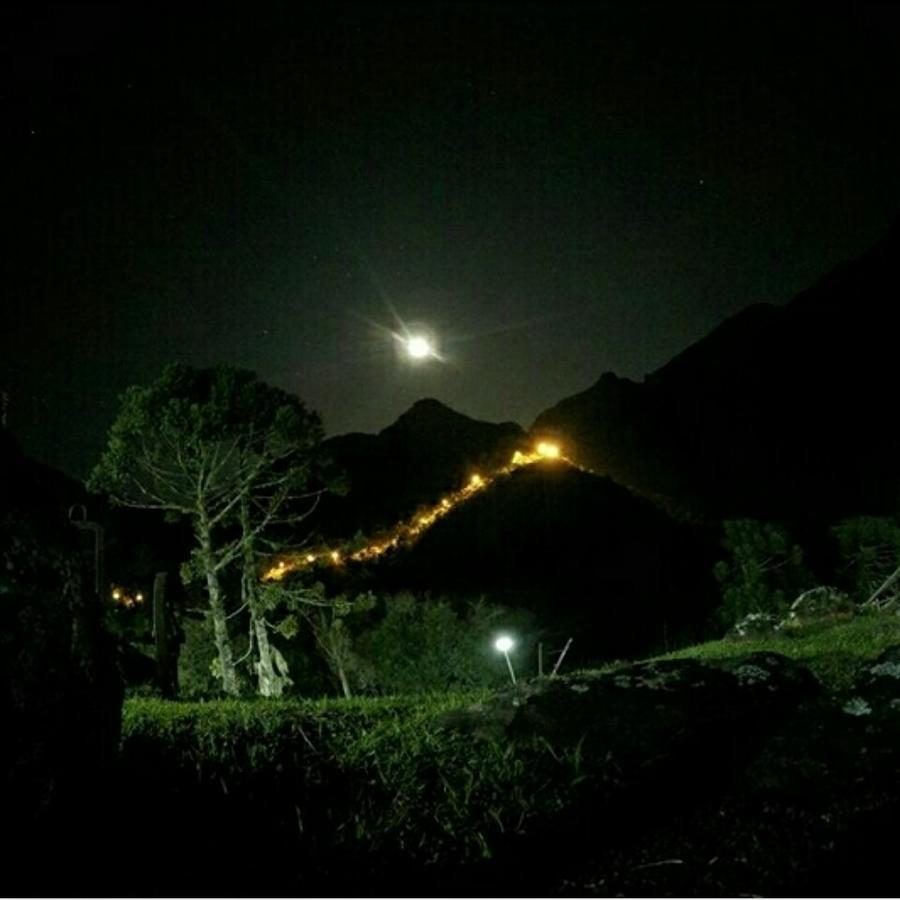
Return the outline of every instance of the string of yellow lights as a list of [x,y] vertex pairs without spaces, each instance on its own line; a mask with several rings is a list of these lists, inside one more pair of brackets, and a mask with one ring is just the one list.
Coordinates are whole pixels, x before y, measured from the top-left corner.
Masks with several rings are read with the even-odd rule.
[[342,550],[325,547],[282,555],[263,572],[262,581],[279,581],[290,573],[318,565],[342,565],[345,561],[364,562],[375,560],[394,549],[411,544],[438,521],[460,504],[469,500],[500,478],[506,477],[519,468],[543,461],[559,461],[578,468],[582,468],[563,455],[558,444],[541,440],[530,452],[516,451],[509,463],[488,474],[473,473],[463,487],[444,496],[434,505],[399,523],[361,548],[350,550],[345,544]]

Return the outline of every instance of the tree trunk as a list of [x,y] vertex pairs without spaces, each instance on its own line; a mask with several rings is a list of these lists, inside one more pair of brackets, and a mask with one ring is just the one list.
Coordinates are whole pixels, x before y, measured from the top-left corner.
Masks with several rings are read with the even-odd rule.
[[350,699],[352,698],[352,692],[345,672],[342,664],[338,661],[336,665],[337,672],[343,693],[345,698]]
[[230,637],[228,633],[224,596],[214,562],[211,537],[207,523],[202,519],[197,531],[200,543],[207,584],[209,606],[220,667],[220,673],[223,692],[230,696],[238,696],[237,677]]
[[260,696],[267,697],[280,697],[283,691],[284,680],[275,670],[271,645],[269,641],[268,628],[264,619],[264,611],[260,607],[257,583],[256,561],[249,506],[245,497],[241,502],[240,513],[242,532],[242,599],[249,609],[254,636],[257,656],[255,666],[257,673],[257,689]]
[[259,615],[252,614],[254,632],[258,656],[256,667],[258,676],[258,693],[264,697],[277,697],[282,696],[283,680],[276,672],[273,664],[271,648],[269,642],[267,625]]
[[157,681],[162,697],[166,699],[173,699],[177,692],[177,649],[171,627],[172,617],[168,607],[166,592],[167,572],[159,572],[155,575],[152,600],[153,622],[153,636],[155,640],[155,650],[157,669]]

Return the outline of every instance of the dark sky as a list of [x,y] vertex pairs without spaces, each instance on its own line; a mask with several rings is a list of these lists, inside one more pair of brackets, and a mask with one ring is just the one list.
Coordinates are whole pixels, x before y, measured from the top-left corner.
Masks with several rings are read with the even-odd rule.
[[[542,409],[592,384],[605,370],[640,379],[748,303],[785,301],[840,260],[856,256],[880,238],[900,208],[900,15],[890,7],[585,4],[244,4],[29,4],[1,19],[4,242],[0,385],[9,395],[8,423],[32,455],[80,476],[94,462],[124,386],[153,379],[166,361],[239,364],[300,395],[323,415],[328,433],[380,430],[421,396],[433,396],[473,417],[529,423]],[[396,328],[392,307],[403,320],[423,322],[440,336],[443,359],[414,367],[399,360],[385,328]]]

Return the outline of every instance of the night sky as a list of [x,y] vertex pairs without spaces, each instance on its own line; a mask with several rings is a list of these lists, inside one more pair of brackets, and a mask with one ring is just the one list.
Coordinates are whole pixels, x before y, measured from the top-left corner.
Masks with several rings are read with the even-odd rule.
[[[328,433],[380,430],[422,396],[432,396],[473,417],[529,424],[542,409],[590,385],[607,369],[639,380],[742,307],[755,302],[784,302],[838,262],[858,255],[882,236],[900,208],[900,13],[886,6],[694,7],[587,4],[245,4],[26,5],[2,14],[3,239],[0,387],[8,393],[8,425],[31,455],[81,477],[97,458],[123,388],[153,379],[167,361],[238,364],[297,394],[322,413]],[[443,358],[414,366],[396,354],[396,317],[433,328]]]

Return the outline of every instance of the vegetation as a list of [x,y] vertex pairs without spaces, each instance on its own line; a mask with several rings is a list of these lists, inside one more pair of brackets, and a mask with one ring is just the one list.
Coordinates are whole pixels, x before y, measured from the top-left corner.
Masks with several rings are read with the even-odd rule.
[[[537,816],[549,815],[573,801],[583,774],[578,746],[553,746],[539,739],[511,744],[500,740],[479,740],[445,729],[445,716],[486,697],[483,692],[445,692],[414,697],[316,701],[222,701],[199,704],[133,699],[126,703],[123,727],[123,771],[148,793],[133,800],[151,810],[160,795],[177,796],[200,818],[193,823],[218,831],[223,822],[214,808],[225,797],[251,797],[268,816],[256,826],[256,837],[275,851],[286,841],[293,850],[280,858],[273,851],[271,864],[303,872],[308,877],[330,870],[341,859],[365,860],[367,866],[389,865],[402,856],[405,866],[471,862],[490,856],[499,842]],[[207,814],[190,804],[214,796]],[[229,814],[241,817],[240,801],[233,801]],[[298,815],[305,840],[297,844]]]
[[[188,581],[197,576],[205,582],[211,623],[217,652],[218,674],[224,693],[235,696],[240,692],[229,621],[238,609],[248,611],[251,647],[259,694],[277,697],[288,680],[282,659],[269,640],[268,609],[258,588],[257,567],[267,533],[273,526],[302,519],[309,511],[318,492],[311,490],[323,428],[317,414],[308,411],[297,397],[259,382],[253,373],[227,366],[203,370],[173,364],[149,387],[131,386],[121,398],[120,410],[110,430],[108,446],[90,479],[91,488],[108,492],[116,504],[162,511],[191,520],[195,541],[192,559],[185,571]],[[233,565],[239,569],[241,604],[230,603],[225,590],[225,574]]]
[[845,689],[851,684],[862,666],[875,658],[890,647],[900,644],[900,616],[874,610],[860,613],[847,621],[837,621],[827,618],[762,638],[742,640],[725,639],[687,647],[660,657],[664,659],[691,658],[701,660],[715,660],[735,658],[757,651],[770,651],[784,655],[808,667],[825,686],[838,690]]
[[866,516],[846,519],[831,529],[840,549],[842,572],[857,602],[864,602],[873,596],[900,564],[900,523],[894,518]]
[[729,558],[719,562],[714,569],[714,574],[722,589],[722,602],[718,614],[720,624],[730,625],[751,613],[768,613],[779,615],[785,613],[790,603],[802,589],[809,586],[810,579],[803,566],[803,553],[799,546],[791,543],[785,529],[781,525],[749,519],[724,521],[722,544]]

